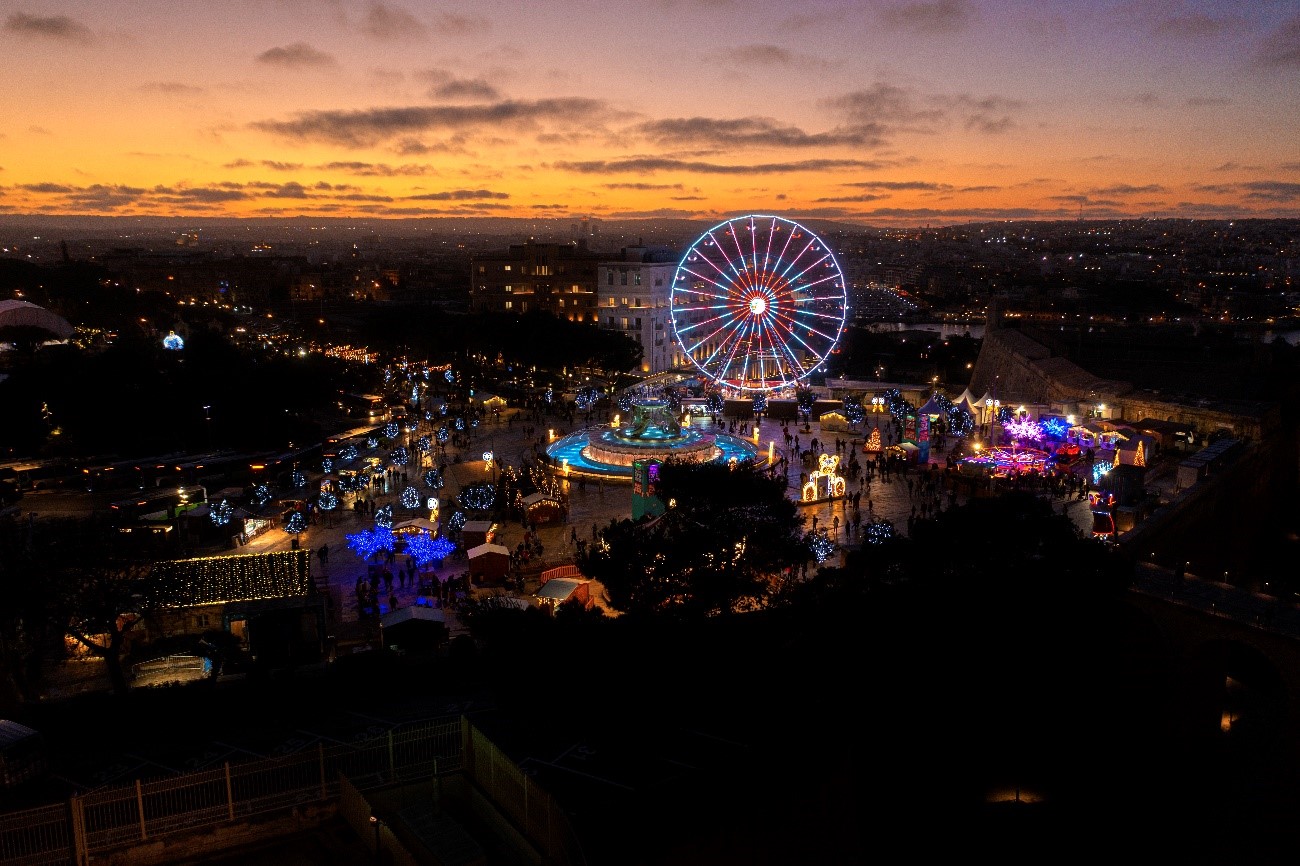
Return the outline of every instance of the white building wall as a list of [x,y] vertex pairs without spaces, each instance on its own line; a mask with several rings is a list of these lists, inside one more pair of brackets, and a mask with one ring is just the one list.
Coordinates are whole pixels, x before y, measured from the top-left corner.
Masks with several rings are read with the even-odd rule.
[[649,375],[673,369],[677,364],[679,355],[672,332],[670,301],[672,282],[677,264],[618,261],[599,264],[597,295],[600,327],[624,332],[641,345],[643,352],[641,373]]

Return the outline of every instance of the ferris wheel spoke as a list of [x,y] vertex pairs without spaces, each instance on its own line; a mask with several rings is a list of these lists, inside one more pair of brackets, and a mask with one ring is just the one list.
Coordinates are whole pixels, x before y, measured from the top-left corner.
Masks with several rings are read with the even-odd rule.
[[[685,269],[686,273],[702,281],[707,285],[711,285],[724,293],[720,295],[708,295],[711,297],[715,297],[721,300],[736,298],[739,296],[732,282],[721,282],[705,275],[697,273],[689,269]],[[690,291],[696,294],[706,294],[703,292],[696,290],[693,287],[684,291]]]

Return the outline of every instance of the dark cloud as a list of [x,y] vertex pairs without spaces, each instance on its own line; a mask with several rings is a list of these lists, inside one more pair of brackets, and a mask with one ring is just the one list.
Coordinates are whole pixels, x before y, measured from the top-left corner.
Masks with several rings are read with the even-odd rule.
[[796,127],[781,125],[773,118],[755,117],[732,119],[719,119],[700,117],[662,119],[641,124],[634,129],[659,145],[672,145],[724,147],[744,147],[748,146],[794,148],[846,145],[866,147],[880,146],[883,142],[880,127],[868,125],[810,134]]
[[1237,188],[1231,184],[1197,184],[1192,187],[1195,191],[1216,194],[1234,194]]
[[76,191],[76,187],[46,182],[45,183],[25,184],[18,185],[18,188],[26,191],[40,193],[71,193]]
[[301,199],[311,197],[303,185],[297,182],[288,182],[265,192],[269,197],[278,198],[284,198]]
[[1184,104],[1188,107],[1196,108],[1203,107],[1218,107],[1230,105],[1233,100],[1223,97],[1193,97],[1186,100]]
[[333,56],[302,42],[298,42],[287,46],[271,48],[255,57],[257,61],[266,64],[294,68],[305,67],[328,67],[335,66],[337,62]]
[[403,197],[407,200],[448,201],[480,200],[495,199],[507,199],[511,196],[505,193],[479,189],[477,190],[457,190],[413,195]]
[[240,158],[224,164],[223,164],[222,168],[233,169],[250,167],[256,164],[252,161],[244,158]]
[[1268,180],[1243,183],[1239,186],[1246,191],[1245,198],[1253,200],[1279,202],[1289,202],[1300,199],[1300,183]]
[[562,161],[551,164],[555,169],[587,174],[626,172],[652,173],[659,171],[681,171],[704,174],[753,175],[827,171],[846,169],[875,170],[886,167],[885,163],[847,159],[813,159],[794,162],[741,165],[732,165],[656,157],[633,157],[616,160]]
[[350,161],[337,161],[314,166],[317,170],[346,172],[358,176],[375,176],[382,177],[405,176],[419,176],[431,174],[434,170],[431,166],[416,164],[407,164],[399,166],[393,166],[382,163],[373,163]]
[[202,88],[178,82],[147,82],[136,88],[140,92],[179,96],[202,94],[206,91]]
[[[216,203],[243,200],[247,198],[247,194],[240,190],[203,187],[198,188],[188,188],[165,191],[166,200],[177,202],[191,201],[205,203]],[[164,190],[154,190],[159,193]]]
[[935,107],[924,107],[919,104],[919,97],[913,91],[879,81],[866,89],[823,100],[824,105],[843,112],[855,123],[861,125],[880,123],[929,124],[938,123],[944,119],[944,111]]
[[952,189],[951,185],[932,182],[918,181],[894,181],[874,180],[872,181],[861,181],[845,183],[844,186],[866,189],[879,189],[895,191],[943,191]]
[[632,219],[649,218],[670,219],[685,219],[694,218],[698,212],[679,208],[660,208],[651,210],[610,211],[605,217],[609,218]]
[[651,191],[677,189],[683,189],[683,184],[655,184],[640,182],[628,182],[626,183],[610,183],[601,185],[605,188],[610,189],[623,189],[645,191]]
[[253,122],[253,128],[287,138],[352,147],[370,146],[386,139],[434,129],[456,131],[468,128],[499,127],[514,133],[542,122],[553,122],[568,126],[589,125],[616,115],[602,100],[570,97],[527,101],[504,101],[487,105],[394,107],[350,111],[332,110],[302,112],[292,120]]
[[832,197],[824,197],[815,199],[814,203],[842,203],[865,202],[874,201],[889,198],[889,195],[881,195],[868,193],[865,193],[854,196]]
[[1120,101],[1126,103],[1130,103],[1145,106],[1154,106],[1160,102],[1159,96],[1153,92],[1149,91],[1143,91],[1119,97]]
[[379,3],[370,6],[361,22],[361,29],[364,33],[377,38],[389,40],[396,39],[420,39],[427,35],[428,28],[410,13],[402,9]]
[[1288,162],[1280,164],[1279,168],[1284,170],[1293,171],[1300,170],[1300,162]]
[[146,193],[145,189],[118,185],[106,185],[96,184],[75,191],[67,197],[66,203],[68,207],[99,210],[111,210],[137,203]]
[[4,31],[20,36],[52,39],[67,42],[88,43],[92,41],[92,34],[88,27],[65,15],[45,16],[30,15],[25,13],[15,13],[7,17],[3,27]]
[[793,58],[789,51],[772,44],[751,44],[727,49],[720,53],[723,59],[739,64],[761,66],[782,66],[789,65]]
[[932,0],[932,2],[916,2],[895,4],[883,9],[881,19],[887,28],[900,31],[925,34],[953,33],[965,29],[974,17],[973,5],[967,0]]
[[1157,193],[1167,191],[1165,187],[1155,184],[1140,186],[1136,186],[1125,184],[1117,184],[1106,187],[1091,189],[1090,193],[1098,195],[1128,195]]
[[1296,15],[1283,22],[1261,41],[1255,58],[1260,65],[1271,68],[1288,69],[1300,69],[1300,15]]
[[1177,15],[1166,18],[1156,23],[1153,29],[1156,35],[1187,39],[1220,36],[1228,27],[1227,21],[1198,12],[1184,15]]
[[455,79],[432,88],[429,93],[435,98],[447,100],[492,101],[500,98],[499,91],[483,79]]
[[269,160],[262,160],[260,164],[264,167],[276,171],[295,171],[299,170],[303,167],[303,163],[293,163]]

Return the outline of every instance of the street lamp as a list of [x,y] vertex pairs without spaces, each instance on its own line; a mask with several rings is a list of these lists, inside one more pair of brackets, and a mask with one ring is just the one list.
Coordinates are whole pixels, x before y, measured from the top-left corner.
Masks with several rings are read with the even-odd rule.
[[378,864],[382,863],[380,841],[380,828],[382,823],[375,814],[372,813],[369,818],[370,824],[372,825],[374,832],[375,863]]

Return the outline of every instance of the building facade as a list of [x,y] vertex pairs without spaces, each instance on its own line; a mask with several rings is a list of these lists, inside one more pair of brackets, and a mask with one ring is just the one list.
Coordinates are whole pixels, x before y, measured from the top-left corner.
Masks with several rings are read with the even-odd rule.
[[642,346],[643,356],[639,373],[649,375],[673,369],[685,361],[674,338],[670,309],[672,284],[676,268],[676,256],[668,250],[632,247],[624,248],[620,260],[601,262],[598,268],[599,327],[624,333]]
[[530,240],[523,244],[511,245],[506,253],[476,255],[471,263],[470,310],[476,312],[497,312],[521,314],[541,309],[567,321],[597,322],[597,272],[599,263],[608,256],[589,251],[584,243],[570,244],[540,243]]

